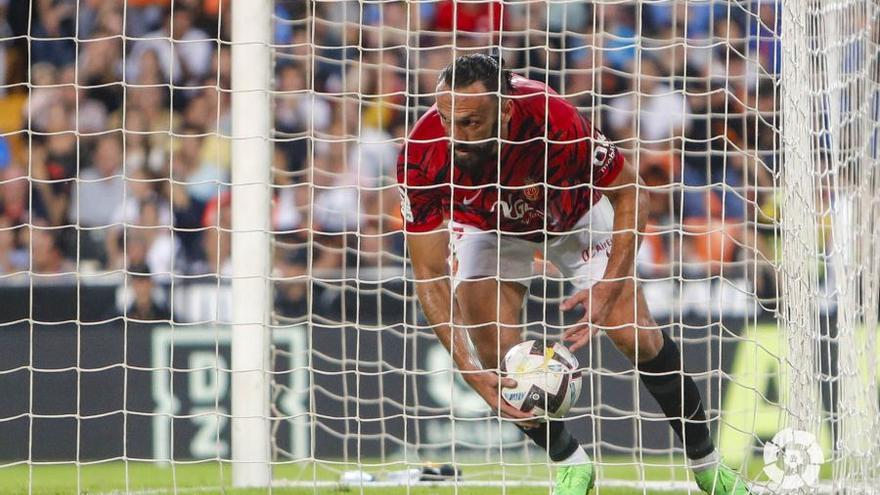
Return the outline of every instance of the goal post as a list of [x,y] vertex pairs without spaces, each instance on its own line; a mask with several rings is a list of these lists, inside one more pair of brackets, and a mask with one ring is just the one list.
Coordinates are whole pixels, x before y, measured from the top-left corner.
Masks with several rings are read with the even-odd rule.
[[[835,446],[830,450],[834,493],[868,493],[876,488],[880,442],[877,431],[878,412],[878,334],[877,221],[878,215],[877,186],[880,175],[877,126],[880,71],[878,67],[880,12],[876,3],[853,0],[826,1],[790,0],[782,1],[782,141],[785,163],[780,175],[781,242],[780,337],[787,342],[787,427],[821,437],[823,425],[830,422]],[[826,284],[821,288],[817,269],[824,265]]]
[[272,0],[234,0],[232,6],[231,74],[232,82],[232,209],[232,363],[232,407],[231,432],[233,485],[239,487],[269,487],[272,481],[270,427],[270,395],[271,365],[270,361],[272,292],[271,287],[271,189],[272,145],[269,138],[271,126],[270,86],[272,79],[271,64]]
[[815,224],[822,213],[816,199],[820,162],[816,159],[823,151],[814,148],[811,138],[813,116],[812,112],[811,91],[816,75],[809,70],[812,60],[808,49],[812,16],[809,0],[789,0],[783,4],[781,24],[782,28],[782,72],[780,83],[783,100],[781,108],[783,117],[781,130],[784,168],[779,173],[780,210],[785,213],[785,219],[779,224],[782,249],[780,267],[783,282],[779,292],[780,300],[780,336],[787,344],[786,363],[782,372],[787,376],[786,407],[788,426],[817,435],[819,426],[818,387],[817,375],[814,368],[819,351],[820,335],[820,313],[812,310],[821,296],[819,289],[818,262],[822,252],[816,250],[818,232]]

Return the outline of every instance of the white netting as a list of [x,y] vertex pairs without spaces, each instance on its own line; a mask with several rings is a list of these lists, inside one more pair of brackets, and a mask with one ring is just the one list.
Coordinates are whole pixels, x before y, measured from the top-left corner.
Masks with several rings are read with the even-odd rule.
[[[313,134],[317,229],[345,218],[362,243],[381,222],[372,208],[385,211],[396,202],[358,196],[383,190],[377,176],[392,174],[392,147],[400,145],[416,119],[432,104],[438,72],[455,55],[499,46],[508,68],[546,83],[563,94],[625,151],[627,159],[637,163],[649,187],[652,209],[638,268],[656,317],[674,329],[695,366],[724,455],[737,465],[785,426],[813,432],[827,449],[846,437],[847,428],[864,431],[874,408],[876,285],[870,272],[874,208],[876,65],[876,5],[869,2],[532,2],[314,3],[301,12],[302,38],[313,52],[281,55],[309,67],[311,104],[339,104],[339,127],[315,122],[303,131]],[[651,406],[641,410],[636,382],[605,345],[592,352],[590,399],[577,413],[586,421],[591,452],[600,461],[640,464],[645,454],[664,454],[670,463],[678,463],[662,419]],[[499,462],[499,446],[472,439],[492,423],[463,421],[470,413],[452,408],[459,425],[417,427],[390,450],[382,442],[396,434],[378,427],[376,436],[357,435],[359,447],[376,440],[380,462],[437,460],[477,453],[488,462]],[[429,331],[402,335],[416,394],[432,388],[418,385],[419,373],[431,373],[433,362],[418,355],[425,346],[438,347]],[[556,306],[560,292],[536,293],[526,308],[526,320],[551,326],[561,318]],[[425,403],[448,407],[444,398],[413,395],[390,401],[411,421],[432,425]],[[850,446],[833,450],[837,465],[854,471],[869,470],[864,451]],[[340,439],[354,439],[359,432],[316,413],[313,427]],[[357,367],[374,366],[377,373],[392,360],[372,354],[358,356]],[[861,227],[852,229],[849,201],[863,201]],[[323,400],[344,401],[343,394],[321,390],[312,399],[313,408]],[[337,205],[333,222],[322,216],[322,198]],[[312,351],[312,367],[334,357]],[[379,378],[377,401],[385,404],[389,395]],[[335,146],[337,160],[324,161],[322,147],[330,154]],[[344,207],[339,187],[352,187]],[[855,287],[867,287],[868,298],[856,297]],[[851,480],[844,471],[834,471],[836,480]],[[544,335],[540,325],[531,327],[532,336]],[[779,301],[780,330],[773,323]]]
[[[53,479],[63,492],[228,485],[230,460],[245,460],[229,438],[234,424],[245,425],[239,439],[269,426],[271,446],[250,445],[269,456],[278,483],[322,489],[337,482],[342,471],[363,470],[395,486],[406,469],[451,462],[463,471],[459,485],[545,485],[552,479],[546,456],[511,425],[497,420],[456,374],[417,302],[397,191],[396,158],[415,122],[433,104],[438,74],[456,55],[498,48],[507,68],[553,87],[608,136],[641,173],[650,209],[636,268],[655,319],[679,343],[686,368],[699,386],[721,456],[767,490],[779,489],[763,466],[762,448],[785,427],[810,432],[824,451],[823,489],[868,494],[878,482],[878,278],[878,141],[880,114],[880,7],[875,0],[512,0],[508,1],[258,0],[272,13],[244,38],[234,38],[230,0],[51,0],[0,4],[0,294],[8,301],[0,319],[0,388],[9,396],[0,413],[0,472],[23,473],[18,490],[35,493]],[[600,486],[694,490],[680,447],[659,409],[615,347],[603,336],[579,356],[585,368],[584,393],[567,421],[596,464]],[[523,337],[555,339],[569,317],[557,308],[570,284],[536,281],[524,304]],[[265,374],[233,360],[231,345],[268,322],[273,337]],[[257,403],[231,386],[243,377],[271,381],[270,404]],[[555,268],[536,258],[535,271],[558,277]],[[41,470],[55,462],[75,468],[74,474]],[[237,0],[236,6],[256,13],[257,0]],[[267,81],[238,85],[261,70]]]

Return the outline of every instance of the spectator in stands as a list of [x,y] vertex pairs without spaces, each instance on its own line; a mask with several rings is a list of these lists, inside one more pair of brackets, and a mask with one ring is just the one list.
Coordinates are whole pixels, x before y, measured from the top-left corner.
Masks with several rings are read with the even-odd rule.
[[27,224],[30,220],[29,215],[29,184],[27,171],[15,163],[0,171],[0,217],[7,226],[19,226]]
[[158,29],[165,17],[167,10],[171,6],[172,0],[127,0],[126,5],[126,34],[131,37],[144,37],[150,32]]
[[177,85],[187,85],[201,80],[210,70],[210,64],[215,44],[205,32],[194,26],[194,15],[190,10],[181,6],[175,6],[167,15],[159,30],[149,33],[142,39],[135,42],[131,54],[127,57],[126,74],[126,81],[139,81],[142,69],[142,58],[151,52],[155,55],[164,80]]
[[288,171],[287,166],[288,159],[287,154],[280,146],[276,146],[273,154],[274,158],[274,182],[276,186],[274,196],[272,219],[273,226],[279,234],[294,234],[299,230],[307,227],[302,221],[308,217],[309,201],[309,187],[304,174]]
[[98,39],[80,42],[79,70],[78,79],[81,84],[89,87],[81,93],[90,99],[102,103],[105,114],[117,111],[124,102],[124,93],[122,85],[122,39],[115,37],[108,31],[101,31],[94,33]]
[[[779,99],[781,92],[771,79],[764,79],[752,94],[756,112],[752,115],[746,130],[749,137],[749,149],[757,149],[759,164],[759,174],[762,170],[769,173],[777,170],[778,155],[783,147],[779,141],[781,137],[781,117],[779,111]],[[765,176],[763,181],[765,185],[770,184],[770,178]]]
[[125,180],[122,174],[122,153],[120,135],[116,133],[99,137],[90,163],[84,163],[78,178],[72,185],[70,202],[67,215],[71,224],[90,229],[82,231],[79,248],[81,257],[106,262],[106,254],[105,246],[108,229],[114,222],[122,206],[125,192]]
[[636,47],[640,44],[636,34],[636,11],[632,5],[620,4],[602,4],[597,10],[595,15],[600,16],[607,21],[605,27],[603,35],[598,41],[603,45],[603,65],[609,65],[616,69],[632,73],[637,55]]
[[[173,220],[170,200],[160,194],[160,189],[155,178],[146,170],[133,170],[127,174],[125,201],[114,217],[113,226],[109,231],[107,237],[108,269],[118,269],[124,267],[125,257],[125,241],[130,240],[132,236],[136,236],[146,244],[144,258],[141,262],[149,266],[157,282],[170,281],[170,275],[176,268],[180,248],[178,239],[172,235]],[[128,232],[128,239],[121,238],[124,232]]]
[[503,13],[502,2],[491,0],[480,2],[461,2],[454,0],[441,0],[436,6],[433,19],[433,29],[441,31],[474,34],[500,31],[502,25]]
[[8,0],[0,1],[0,41],[0,69],[0,97],[4,96],[7,92],[9,80],[8,71],[11,65],[9,61],[10,50],[12,45],[8,40],[13,34],[12,29],[7,20],[7,6]]
[[[124,33],[128,36],[132,36],[130,32],[124,32],[123,9],[124,5],[111,0],[79,0],[78,16],[78,22],[79,36],[80,40],[95,39],[107,36],[120,36]],[[128,6],[128,16],[134,9],[129,1]]]
[[31,168],[33,193],[33,205],[34,215],[47,220],[51,226],[59,226],[68,223],[67,213],[69,209],[71,189],[77,176],[78,161],[77,138],[64,107],[60,105],[49,107],[45,140],[36,139],[31,154]]
[[505,23],[504,46],[512,50],[505,50],[505,61],[516,67],[522,67],[521,71],[525,77],[547,82],[550,87],[561,91],[560,71],[563,66],[564,54],[560,50],[562,44],[559,33],[547,32],[547,5],[539,3],[530,3],[515,9],[508,9],[508,12],[517,12]]
[[199,129],[192,127],[184,127],[174,139],[174,150],[171,173],[174,180],[181,182],[185,185],[187,192],[193,199],[203,204],[224,190],[229,179],[229,171],[222,168],[218,162],[218,156],[203,152],[204,139]]
[[[745,122],[743,118],[734,118],[736,103],[721,103],[729,98],[722,89],[721,91],[713,91],[711,111],[711,116],[706,119],[708,136],[704,152],[690,153],[682,174],[684,184],[694,187],[706,186],[712,183],[712,188],[692,189],[684,193],[683,216],[707,218],[713,210],[729,219],[742,219],[745,213],[742,188],[746,177],[751,175],[746,168],[746,158],[742,151],[746,149],[745,130]],[[706,193],[714,196],[706,198]]]
[[[25,229],[21,227],[16,228],[6,217],[0,217],[0,275],[15,274],[29,269],[29,254],[22,244],[19,236]],[[0,277],[0,284],[4,283],[9,281],[10,277]]]
[[[205,78],[203,82],[203,86],[211,87],[216,86],[220,89],[227,90],[231,89],[231,51],[229,47],[225,47],[221,45],[219,50],[214,51],[211,63],[210,65],[211,69],[209,73]],[[230,95],[224,93],[224,97],[228,99]],[[225,98],[219,98],[221,101]]]
[[49,111],[52,107],[57,105],[61,92],[58,86],[58,71],[56,67],[48,63],[33,63],[30,69],[32,87],[27,96],[27,102],[22,108],[23,123],[29,122],[33,129],[39,131],[46,131],[48,127]]
[[[166,168],[169,158],[170,142],[171,138],[170,133],[176,132],[180,121],[179,116],[171,110],[168,100],[167,89],[159,86],[127,87],[125,106],[120,108],[116,113],[110,116],[109,126],[115,129],[122,128],[125,122],[125,130],[133,132],[126,134],[127,139],[134,139],[142,147],[138,150],[125,150],[135,153],[139,152],[143,153],[144,164],[153,172],[157,174],[163,173],[167,176]],[[134,133],[141,133],[141,137],[135,137]]]
[[221,177],[228,177],[231,171],[231,143],[229,137],[231,133],[231,124],[228,111],[228,95],[221,95],[213,88],[206,88],[191,99],[183,112],[182,119],[183,132],[199,133],[199,150],[198,161],[202,167],[209,166],[214,167],[214,173]]
[[[751,59],[755,55],[750,55],[747,37],[744,26],[740,23],[724,17],[716,17],[715,23],[713,27],[713,37],[716,41],[711,58],[711,63],[709,67],[709,76],[715,81],[743,87],[747,84],[751,86],[757,83],[755,65]],[[719,38],[724,43],[718,43]]]
[[306,260],[295,261],[295,262],[279,260],[274,264],[278,269],[277,277],[284,278],[276,283],[276,289],[277,311],[281,314],[288,317],[305,317],[308,310],[306,303],[306,299],[308,295],[308,289],[309,277]]
[[207,272],[222,277],[229,277],[232,273],[231,259],[232,199],[231,193],[226,192],[210,200],[206,205],[201,226],[205,229],[203,239],[203,246],[206,254]]
[[76,57],[76,45],[74,39],[77,33],[77,0],[38,0],[33,3],[30,35],[37,39],[31,40],[31,62],[47,62],[57,66],[66,65],[74,62]]
[[669,86],[657,63],[651,57],[642,57],[637,79],[633,79],[632,91],[613,99],[607,113],[609,130],[618,138],[629,137],[637,137],[641,146],[652,148],[662,148],[675,147],[672,138],[681,138],[688,127],[690,110],[683,94]]
[[[767,185],[778,164],[778,91],[756,77],[757,64],[773,73],[778,67],[778,4],[771,0],[751,3],[751,11],[728,2],[668,0],[637,3],[454,1],[408,3],[306,2],[294,0],[277,4],[276,40],[288,46],[278,47],[274,124],[276,131],[274,228],[291,233],[292,243],[302,242],[294,232],[313,227],[318,231],[313,268],[351,267],[355,247],[373,254],[390,250],[382,236],[399,223],[389,179],[399,139],[431,102],[439,71],[452,54],[450,30],[455,26],[460,34],[458,47],[491,46],[492,33],[501,32],[506,63],[520,73],[544,77],[586,112],[595,112],[599,126],[613,139],[639,137],[642,152],[638,158],[651,188],[651,224],[659,229],[680,228],[675,222],[685,217],[692,243],[683,249],[658,236],[659,245],[642,249],[671,259],[715,263],[733,258],[717,255],[736,233],[710,234],[719,225],[752,217],[751,204],[772,205],[772,197],[753,186]],[[229,258],[229,208],[222,184],[229,180],[231,52],[214,38],[229,40],[229,17],[218,27],[219,2],[198,0],[127,0],[79,0],[79,18],[73,0],[35,0],[32,24],[18,1],[9,3],[9,26],[17,34],[78,34],[78,42],[31,40],[33,65],[27,66],[27,40],[10,41],[10,73],[30,74],[30,88],[10,86],[28,105],[13,114],[36,130],[30,148],[20,133],[9,134],[10,168],[0,171],[0,226],[0,271],[30,264],[26,234],[9,228],[26,222],[55,227],[77,223],[114,224],[107,249],[109,269],[145,263],[155,283],[167,282],[170,273],[225,273]],[[126,157],[105,161],[110,177],[98,171],[108,146],[121,156],[118,144],[92,146],[82,132],[123,129]],[[106,202],[108,197],[84,192],[122,181],[111,177],[125,166],[127,199],[114,208],[81,208],[79,203]],[[37,256],[50,271],[60,246],[68,246],[67,260],[83,257],[83,248],[56,234],[49,249]],[[297,277],[305,270],[299,260],[279,259],[284,276]],[[17,164],[30,163],[32,200],[28,196]],[[681,134],[687,136],[683,161],[668,149]],[[687,184],[681,205],[666,188]],[[305,284],[290,284],[291,298],[299,299]],[[72,185],[79,179],[79,198],[71,203]],[[420,48],[406,52],[384,48],[398,45]],[[315,199],[314,224],[304,222]],[[641,74],[640,82],[620,75]],[[208,86],[180,90],[179,85]],[[743,55],[757,59],[753,68]],[[600,108],[610,109],[603,122]],[[313,14],[318,22],[302,22]]]
[[174,227],[178,229],[177,234],[190,272],[202,274],[207,273],[210,268],[205,266],[205,254],[203,241],[204,231],[203,221],[206,203],[218,194],[220,183],[216,180],[209,179],[203,182],[194,180],[195,174],[199,167],[201,145],[198,137],[193,129],[183,129],[183,134],[174,139],[173,157],[158,174],[163,177],[170,177],[170,181],[164,183],[164,197],[170,198],[174,220]]
[[[348,78],[353,88],[359,88],[368,97],[358,100],[350,99],[343,104],[329,133],[336,136],[360,136],[346,147],[332,144],[327,158],[315,156],[316,181],[323,187],[316,194],[314,215],[329,244],[339,249],[352,238],[353,233],[377,234],[386,207],[398,201],[394,198],[395,170],[400,138],[392,136],[391,131],[398,128],[394,122],[403,115],[400,110],[404,102],[396,94],[406,86],[398,67],[404,66],[400,53],[389,50],[373,58],[372,70],[359,70]],[[367,264],[375,262],[375,252],[382,249],[381,242],[377,244],[368,236],[362,236],[358,242],[370,239],[360,245],[361,251],[373,253]],[[334,254],[319,258],[321,263],[338,266],[341,259]]]
[[77,267],[72,260],[65,256],[65,252],[61,246],[61,232],[55,229],[47,228],[43,225],[35,225],[30,231],[29,244],[33,283],[59,284],[76,282],[76,271]]
[[443,44],[451,43],[458,48],[470,47],[476,49],[485,49],[498,40],[498,34],[507,24],[502,1],[490,0],[474,2],[463,2],[455,0],[441,0],[435,7],[429,30],[444,33],[439,36]]
[[151,194],[142,204],[141,222],[143,226],[144,237],[147,245],[146,261],[152,272],[154,281],[165,283],[170,283],[172,275],[178,272],[181,249],[181,243],[178,236],[174,235],[169,218],[167,200]]
[[361,30],[365,45],[373,48],[384,47],[399,47],[407,45],[407,41],[411,34],[407,28],[418,32],[419,26],[418,7],[403,1],[392,1],[379,4],[364,4],[363,19]]
[[131,300],[124,313],[127,318],[141,322],[154,321],[166,321],[170,319],[170,312],[157,295],[155,285],[151,276],[151,270],[146,264],[131,265],[128,270],[129,285],[132,289]]
[[122,152],[119,134],[114,133],[100,137],[97,142],[91,164],[85,164],[73,189],[68,215],[72,222],[85,227],[102,227],[111,225],[122,207],[125,184],[122,174]]
[[448,63],[452,54],[451,48],[442,46],[438,38],[430,37],[425,37],[427,46],[416,53],[419,70],[414,74],[417,96],[410,103],[418,108],[419,114],[434,104],[434,94],[436,90],[437,79],[441,71]]
[[72,65],[65,66],[60,68],[49,64],[41,63],[34,66],[33,70],[34,90],[29,96],[27,102],[22,108],[23,122],[30,122],[34,129],[43,132],[48,133],[50,137],[63,133],[69,138],[76,138],[73,134],[76,128],[75,116],[77,103],[76,68]]
[[138,111],[126,116],[124,137],[125,141],[125,166],[127,170],[149,170],[153,175],[163,168],[166,160],[164,150],[159,146],[154,146],[154,135],[148,133],[147,123],[144,115]]
[[309,132],[323,133],[330,127],[332,113],[329,103],[320,95],[311,94],[307,92],[310,85],[308,78],[310,74],[303,65],[296,63],[282,65],[278,70],[278,93],[275,99],[275,127],[286,138],[278,144],[286,152],[287,160],[285,168],[292,172],[303,170],[307,164],[308,156]]
[[781,69],[781,60],[782,56],[781,47],[781,2],[774,0],[764,0],[760,2],[752,2],[752,6],[757,15],[750,17],[748,34],[751,51],[753,57],[757,56],[763,69],[771,74],[778,74]]
[[[567,67],[564,88],[561,88],[563,94],[567,96],[570,102],[588,115],[594,122],[599,119],[589,113],[597,106],[597,97],[593,92],[597,78],[600,77],[601,71],[595,70],[593,65],[594,54],[592,49],[582,49],[577,51],[577,55],[571,57],[572,61]],[[597,114],[600,109],[596,108]]]

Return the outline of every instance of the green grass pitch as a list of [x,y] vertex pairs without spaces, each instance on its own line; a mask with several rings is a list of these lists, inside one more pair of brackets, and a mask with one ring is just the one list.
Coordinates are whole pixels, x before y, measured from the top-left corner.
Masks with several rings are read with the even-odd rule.
[[[32,495],[109,494],[134,493],[146,495],[185,494],[210,494],[253,495],[270,493],[268,489],[252,489],[244,490],[231,488],[231,464],[212,461],[192,463],[160,464],[130,461],[126,463],[119,461],[81,464],[78,468],[73,464],[38,465],[30,466],[0,461],[0,492],[5,495]],[[286,495],[328,494],[333,495],[454,495],[462,494],[485,495],[529,495],[550,494],[549,487],[517,486],[519,480],[539,481],[552,479],[545,465],[506,465],[503,478],[509,481],[506,487],[447,487],[429,486],[368,488],[331,486],[315,487],[272,487],[271,494]],[[631,458],[603,458],[603,465],[597,465],[600,486],[593,491],[593,495],[623,495],[652,493],[650,490],[602,487],[601,479],[664,481],[686,481],[688,474],[682,467],[669,467],[669,457],[644,460],[644,464],[639,465]],[[300,482],[312,480],[329,481],[338,480],[339,472],[357,467],[338,463],[309,463],[278,464],[274,468],[274,479]],[[502,481],[502,467],[498,464],[464,465],[462,470],[465,480]],[[760,475],[761,465],[756,461],[749,465],[750,475],[755,479]],[[383,466],[361,466],[364,471],[381,474]],[[385,465],[386,470],[405,469],[405,464]],[[689,493],[665,491],[661,493],[675,495]]]

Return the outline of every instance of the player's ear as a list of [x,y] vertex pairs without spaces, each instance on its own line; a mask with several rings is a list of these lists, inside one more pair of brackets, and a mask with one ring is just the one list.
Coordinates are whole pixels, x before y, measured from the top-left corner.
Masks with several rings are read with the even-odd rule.
[[511,115],[512,105],[512,101],[506,98],[502,98],[500,101],[501,108],[500,111],[500,118],[502,124],[506,124],[510,121]]

